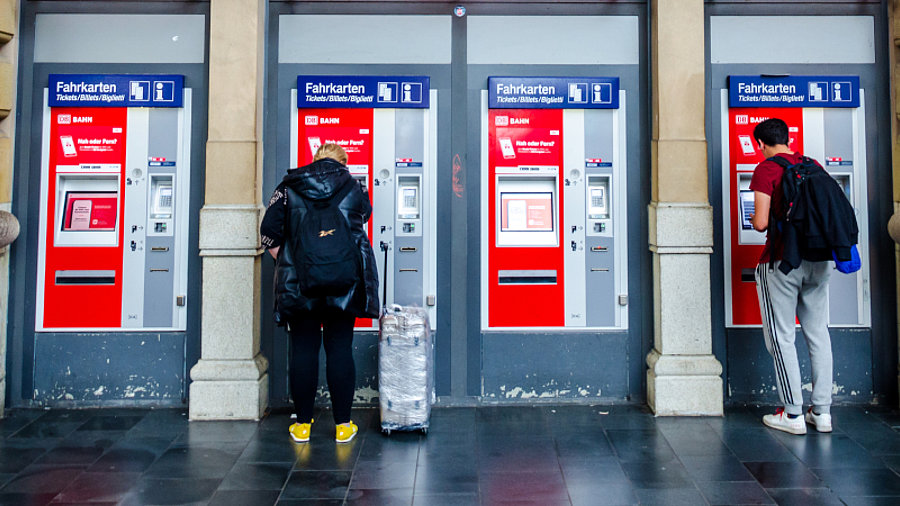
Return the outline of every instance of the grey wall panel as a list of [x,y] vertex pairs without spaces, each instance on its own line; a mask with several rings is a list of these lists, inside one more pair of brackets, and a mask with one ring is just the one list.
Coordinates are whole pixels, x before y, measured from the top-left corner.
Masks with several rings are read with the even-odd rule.
[[451,16],[426,15],[280,15],[279,21],[278,63],[344,63],[367,64],[450,64],[450,36]]
[[467,60],[469,64],[638,64],[640,56],[639,47],[639,24],[637,16],[470,16],[468,20],[467,39]]
[[35,37],[34,62],[96,63],[203,63],[205,51],[205,15],[113,15],[91,14],[37,14],[35,22]]
[[710,21],[710,56],[712,64],[725,63],[875,63],[874,20],[873,16],[711,16]]

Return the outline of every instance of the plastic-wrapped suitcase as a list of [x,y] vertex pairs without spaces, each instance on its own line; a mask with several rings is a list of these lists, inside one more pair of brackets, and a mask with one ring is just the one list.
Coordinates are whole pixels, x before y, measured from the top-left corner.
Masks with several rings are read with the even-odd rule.
[[[435,402],[433,364],[433,344],[427,310],[417,307],[394,305],[387,307],[385,301],[379,323],[379,394],[382,431],[389,435],[391,431],[409,431],[420,430],[426,433],[429,427],[431,406]],[[388,245],[382,242],[381,247],[385,254],[385,282],[383,299],[386,299]]]
[[426,434],[429,426],[431,407],[434,401],[433,366],[433,344],[427,312],[423,308],[393,305],[385,311],[380,319],[379,360],[379,390],[382,432],[423,430]]

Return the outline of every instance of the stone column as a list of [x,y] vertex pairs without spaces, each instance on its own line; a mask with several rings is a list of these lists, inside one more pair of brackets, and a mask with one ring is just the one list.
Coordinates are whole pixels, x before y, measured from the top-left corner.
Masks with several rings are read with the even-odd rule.
[[[888,29],[890,43],[888,48],[890,65],[891,97],[891,108],[893,112],[891,124],[892,156],[893,205],[894,213],[888,222],[888,231],[895,243],[900,243],[900,110],[897,105],[900,101],[900,66],[900,53],[897,48],[900,44],[900,0],[888,1],[889,17]],[[895,245],[896,286],[898,303],[897,312],[900,317],[900,246]],[[898,336],[900,336],[900,318],[898,318]],[[898,387],[900,387],[900,370],[898,370]],[[900,349],[900,341],[897,348]]]
[[[18,49],[15,37],[18,21],[18,0],[0,0],[0,211],[7,212],[11,210],[11,197],[13,166],[13,146],[15,119],[14,109],[16,101],[16,68]],[[8,248],[4,243],[0,249],[0,419],[4,414],[6,383],[6,353],[9,289],[9,261]],[[5,216],[14,220],[10,214]]]
[[647,402],[656,415],[722,415],[723,409],[722,366],[711,353],[710,257],[713,243],[712,209],[709,203],[707,153],[705,130],[704,0],[651,0],[652,140],[651,144],[652,194],[649,209],[649,244],[653,255],[654,347],[647,358]]
[[201,359],[191,370],[190,420],[259,419],[267,405],[268,386],[267,361],[259,352],[260,262],[259,222],[261,213],[262,123],[265,18],[266,2],[257,0],[212,0],[210,8],[209,67],[209,119],[206,161],[205,203],[200,213],[200,247],[202,259],[202,326]]

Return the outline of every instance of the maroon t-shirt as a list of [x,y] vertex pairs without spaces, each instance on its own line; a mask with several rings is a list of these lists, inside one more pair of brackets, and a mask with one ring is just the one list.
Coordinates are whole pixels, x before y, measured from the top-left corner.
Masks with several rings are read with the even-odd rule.
[[[770,208],[776,220],[782,220],[784,216],[782,202],[784,197],[781,185],[782,175],[784,169],[774,161],[766,160],[756,166],[751,180],[750,189],[764,193],[771,197]],[[777,230],[770,215],[765,247],[760,257],[759,263],[767,263],[771,261],[778,261],[782,259],[784,246],[781,235]],[[799,163],[802,157],[800,153],[782,153],[775,156],[781,156],[792,164]]]

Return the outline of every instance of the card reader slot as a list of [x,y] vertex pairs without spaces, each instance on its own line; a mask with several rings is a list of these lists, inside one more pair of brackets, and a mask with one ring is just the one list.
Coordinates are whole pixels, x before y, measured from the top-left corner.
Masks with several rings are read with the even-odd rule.
[[398,249],[401,252],[416,252],[418,248],[414,247],[402,247]]
[[557,271],[553,270],[501,270],[498,272],[499,280],[499,284],[549,284],[547,285],[557,284]]
[[608,272],[611,270],[608,268],[591,268],[591,272]]
[[155,272],[169,272],[169,269],[167,268],[152,268],[148,270],[152,273]]
[[115,285],[115,271],[111,270],[59,270],[55,272],[55,285]]
[[169,251],[169,248],[167,247],[151,247],[151,251],[154,252],[165,252]]
[[608,252],[608,247],[600,246],[593,246],[595,247],[591,247],[591,251],[594,252]]
[[418,269],[414,268],[401,268],[400,267],[399,272],[418,272]]

